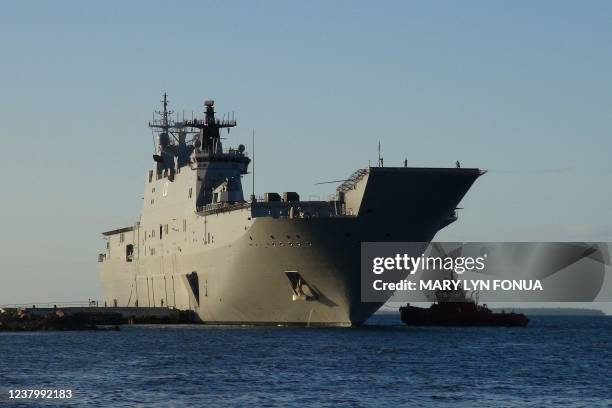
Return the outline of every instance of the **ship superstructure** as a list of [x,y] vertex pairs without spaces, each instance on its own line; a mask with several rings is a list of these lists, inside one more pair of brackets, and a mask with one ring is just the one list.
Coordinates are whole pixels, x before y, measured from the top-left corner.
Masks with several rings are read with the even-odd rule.
[[149,125],[156,135],[154,168],[146,174],[142,213],[139,221],[133,225],[103,233],[107,243],[105,252],[99,255],[101,281],[106,305],[172,307],[195,310],[203,322],[230,324],[306,324],[356,325],[362,323],[383,304],[360,302],[360,242],[429,242],[440,229],[455,221],[457,206],[472,184],[482,173],[479,169],[384,167],[370,167],[357,170],[337,188],[334,199],[323,201],[304,201],[296,192],[266,193],[260,198],[245,199],[241,179],[247,173],[251,162],[244,145],[224,150],[220,131],[237,126],[232,114],[219,120],[215,115],[213,100],[204,101],[204,118],[172,120],[165,94],[163,108]]

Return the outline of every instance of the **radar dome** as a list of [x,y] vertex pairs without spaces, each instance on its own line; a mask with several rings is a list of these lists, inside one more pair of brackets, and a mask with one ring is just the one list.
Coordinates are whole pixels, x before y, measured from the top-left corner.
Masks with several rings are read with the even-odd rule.
[[241,152],[241,153],[245,151],[245,146],[242,144],[241,143],[238,147],[238,151]]

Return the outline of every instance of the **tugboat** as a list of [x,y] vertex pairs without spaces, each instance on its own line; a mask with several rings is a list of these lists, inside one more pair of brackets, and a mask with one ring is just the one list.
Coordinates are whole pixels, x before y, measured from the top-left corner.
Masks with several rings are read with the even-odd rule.
[[424,308],[407,305],[399,308],[401,320],[407,325],[424,326],[497,326],[512,327],[516,326],[525,327],[530,321],[523,313],[508,312],[495,313],[488,308],[486,304],[480,305],[472,297],[468,297],[464,289],[459,285],[457,290],[439,290],[435,292],[435,302],[428,308]]

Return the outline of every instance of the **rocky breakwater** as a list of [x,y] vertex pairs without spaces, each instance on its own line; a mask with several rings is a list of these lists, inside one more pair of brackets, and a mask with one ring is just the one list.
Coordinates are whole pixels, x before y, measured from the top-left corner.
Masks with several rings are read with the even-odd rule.
[[[34,313],[22,308],[0,308],[0,332],[33,331],[65,331],[88,330],[119,330],[118,324],[121,324],[121,315],[110,313],[101,320],[101,316],[95,316],[85,313],[66,313],[61,309],[55,309],[44,314]],[[103,328],[98,325],[102,324],[112,326]]]

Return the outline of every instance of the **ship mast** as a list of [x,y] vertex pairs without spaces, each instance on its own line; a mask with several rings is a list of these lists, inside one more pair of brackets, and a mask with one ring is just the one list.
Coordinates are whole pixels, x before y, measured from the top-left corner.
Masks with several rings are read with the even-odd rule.
[[155,119],[155,115],[152,121],[148,124],[151,129],[155,129],[157,132],[157,141],[153,158],[157,164],[157,173],[158,175],[169,170],[172,178],[175,170],[175,164],[174,159],[175,153],[175,149],[170,139],[170,129],[174,127],[174,125],[169,118],[173,111],[168,110],[168,102],[167,93],[164,92],[162,102],[162,111],[154,111],[155,114],[159,115],[160,119]]
[[168,110],[168,106],[167,93],[164,92],[162,101],[163,109],[162,111],[155,111],[155,113],[159,115],[161,119],[150,122],[148,127],[161,129],[161,133],[168,135],[169,129],[172,127],[169,120],[169,116],[175,112]]
[[229,115],[228,119],[219,119],[215,118],[214,104],[214,100],[207,100],[204,102],[205,108],[205,117],[203,120],[195,119],[185,121],[185,126],[200,129],[199,144],[200,149],[206,153],[213,154],[222,154],[222,147],[220,141],[220,129],[225,128],[229,129],[236,126],[236,121],[233,114]]

